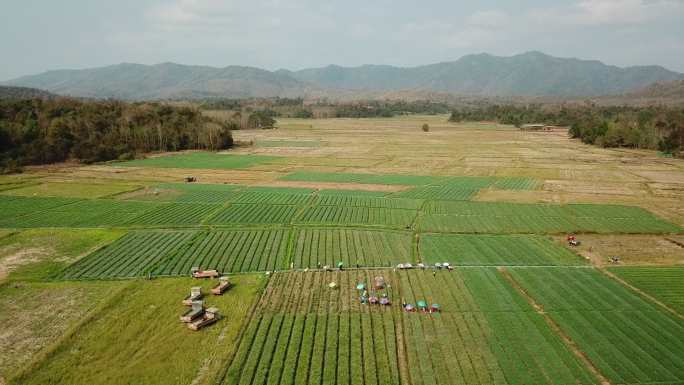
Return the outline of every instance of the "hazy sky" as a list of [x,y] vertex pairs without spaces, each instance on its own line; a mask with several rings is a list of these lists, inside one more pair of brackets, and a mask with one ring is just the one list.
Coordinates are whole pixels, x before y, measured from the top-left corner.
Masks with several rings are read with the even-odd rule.
[[467,2],[452,0],[353,0],[337,1],[315,0],[108,0],[0,0],[0,80],[52,69],[93,67],[126,62],[151,64],[170,61],[179,63],[224,66],[232,64],[255,66],[268,69],[294,69],[331,64],[356,65],[369,63],[407,66],[454,60],[465,54],[485,52],[505,56],[535,49],[556,56],[596,59],[615,65],[659,64],[684,73],[684,0],[487,0]]

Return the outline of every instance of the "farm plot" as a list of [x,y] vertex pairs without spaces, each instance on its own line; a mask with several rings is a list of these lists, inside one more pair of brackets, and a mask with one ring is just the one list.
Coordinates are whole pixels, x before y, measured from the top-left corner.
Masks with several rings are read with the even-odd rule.
[[383,197],[387,195],[387,192],[377,191],[355,190],[331,189],[320,189],[317,195],[321,197],[325,197],[329,196],[336,197]]
[[30,196],[84,198],[100,198],[125,192],[137,189],[142,186],[131,184],[120,184],[109,182],[98,181],[86,183],[78,182],[62,182],[51,181],[42,183],[30,185],[4,192],[3,194],[23,196]]
[[528,305],[508,286],[494,269],[473,268],[469,269],[458,269],[452,272],[441,271],[434,275],[428,271],[401,271],[399,288],[403,299],[411,304],[422,299],[429,304],[437,302],[442,305],[442,311],[436,314],[410,313],[402,312],[404,338],[411,384],[559,384],[594,384],[598,382],[537,313]]
[[416,215],[416,211],[412,210],[363,207],[320,206],[319,206],[309,206],[295,220],[296,223],[304,224],[362,226],[376,226],[398,228],[403,229],[411,226]]
[[396,198],[369,197],[323,195],[325,196],[319,196],[315,204],[322,206],[335,206],[358,207],[371,207],[382,208],[405,209],[418,210],[424,202],[421,200]]
[[0,224],[11,223],[21,216],[30,214],[74,203],[79,199],[63,198],[33,197],[8,196],[0,195],[0,213],[2,213],[2,217],[0,219]]
[[203,222],[203,220],[219,209],[221,205],[215,204],[193,203],[168,203],[160,206],[130,220],[127,224],[138,226],[180,226],[197,225]]
[[[398,346],[396,334],[398,318],[396,312],[388,307],[359,305],[354,287],[357,282],[369,282],[373,275],[369,272],[358,272],[278,273],[273,276],[258,307],[257,312],[243,335],[235,356],[227,368],[223,382],[227,385],[255,383],[262,384],[398,384],[403,382],[398,363]],[[338,283],[340,289],[331,289],[326,285],[331,281]],[[389,296],[395,300],[392,289],[387,291]],[[374,274],[391,274],[378,271]]]
[[489,187],[497,179],[490,177],[445,177],[445,178],[428,185],[416,187],[412,189],[392,194],[391,197],[398,197],[419,199],[432,200],[454,201],[469,200],[483,188]]
[[[87,256],[67,268],[58,277],[64,279],[97,279],[139,277],[151,273],[156,266],[192,239],[198,233],[194,231],[135,231],[128,234],[111,244],[102,248]],[[184,272],[186,275],[189,270]]]
[[298,210],[298,206],[286,205],[248,204],[234,204],[220,210],[205,222],[212,225],[248,225],[252,224],[256,225],[273,224],[287,224],[291,222]]
[[433,264],[439,262],[448,262],[455,265],[488,266],[521,265],[577,265],[583,263],[578,256],[549,239],[541,236],[529,235],[500,235],[424,234],[420,236],[419,249],[420,258],[424,263]]
[[[598,205],[574,205],[526,204],[491,202],[451,202],[435,201],[427,203],[424,210],[427,214],[421,216],[418,220],[420,231],[479,233],[557,233],[565,232],[632,233],[665,233],[680,232],[682,228],[659,219],[643,209],[626,206]],[[625,210],[623,217],[607,217],[604,215],[617,215],[624,206]],[[578,216],[580,214],[593,213],[594,217]]]
[[458,186],[453,186],[449,185],[443,186],[421,186],[413,189],[392,194],[391,197],[431,200],[446,200],[444,201],[453,200],[469,200],[479,192],[479,189],[469,189]]
[[507,190],[536,190],[541,186],[541,182],[537,179],[521,177],[501,177],[496,179],[496,182],[491,186],[496,189]]
[[269,271],[287,268],[287,247],[289,230],[279,230],[220,231],[203,232],[186,244],[169,258],[165,258],[153,271],[153,275],[171,276],[188,274],[191,268],[195,266],[205,269],[215,269],[221,272]]
[[663,303],[676,311],[681,315],[684,315],[684,267],[618,267],[608,269],[622,279]]
[[380,175],[376,174],[347,173],[329,173],[319,172],[297,171],[280,178],[280,180],[293,181],[318,182],[343,183],[377,184],[398,185],[409,185],[414,186],[425,185],[446,180],[446,177],[411,175],[389,174]]
[[313,193],[314,190],[307,189],[285,188],[261,187],[250,187],[245,189],[233,199],[233,203],[250,204],[286,204],[293,205],[310,203],[314,200]]
[[684,381],[684,321],[662,310],[652,303],[640,297],[624,286],[593,269],[534,268],[511,268],[510,273],[513,278],[576,344],[599,371],[614,384],[650,384],[657,383],[678,384]]
[[295,234],[293,261],[296,268],[314,268],[320,265],[336,266],[337,262],[341,261],[347,266],[389,266],[405,262],[412,261],[411,249],[412,243],[412,233],[403,232],[343,229],[300,229]]
[[207,152],[195,152],[183,154],[163,156],[117,163],[116,166],[133,167],[175,168],[202,169],[241,169],[248,168],[252,166],[281,159],[281,157],[258,155],[237,155]]
[[[117,284],[116,291],[111,289],[103,304],[72,329],[33,364],[11,374],[9,383],[43,385],[48,384],[83,385],[92,384],[105,385],[138,384],[154,385],[185,384],[205,385],[219,383],[223,365],[232,355],[236,349],[238,336],[265,282],[263,275],[252,275],[230,277],[235,286],[221,296],[214,296],[207,299],[208,305],[218,307],[224,319],[198,333],[188,329],[178,321],[178,315],[185,311],[179,300],[188,294],[189,286],[200,286],[206,294],[216,281],[199,281],[186,278],[129,281]],[[32,309],[31,313],[39,313],[35,309],[45,309],[39,306]],[[65,302],[73,302],[70,296],[65,296]],[[78,299],[89,299],[81,295]]]
[[60,206],[49,210],[41,211],[15,218],[8,219],[3,222],[3,226],[20,228],[43,227],[104,227],[123,226],[136,217],[159,206],[159,204],[150,202],[136,202],[109,200],[83,200],[72,204]]

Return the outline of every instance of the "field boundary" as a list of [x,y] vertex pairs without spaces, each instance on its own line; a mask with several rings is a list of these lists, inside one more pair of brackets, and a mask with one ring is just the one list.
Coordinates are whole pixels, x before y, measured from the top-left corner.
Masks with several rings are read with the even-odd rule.
[[543,306],[536,302],[532,296],[515,280],[505,268],[501,267],[496,269],[502,276],[512,287],[515,291],[519,293],[534,310],[537,314],[541,315],[554,333],[559,336],[566,346],[576,357],[580,359],[585,366],[599,381],[603,385],[612,385],[610,381],[600,372],[598,368],[580,348],[572,338],[564,332],[558,324],[544,311]]
[[598,272],[599,271],[608,277],[616,281],[636,293],[640,296],[646,299],[659,306],[679,319],[684,320],[684,316],[677,311],[653,296],[626,281],[615,274],[601,267],[597,267]]

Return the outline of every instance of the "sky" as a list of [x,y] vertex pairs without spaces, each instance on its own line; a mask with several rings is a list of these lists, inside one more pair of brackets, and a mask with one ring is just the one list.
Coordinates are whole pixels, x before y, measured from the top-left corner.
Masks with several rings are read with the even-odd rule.
[[556,56],[598,60],[617,66],[657,64],[684,73],[684,0],[483,0],[479,1],[429,0],[144,0],[0,0],[0,81],[54,69],[97,67],[125,62],[152,64],[164,62],[212,66],[243,65],[273,70],[283,68],[294,70],[331,64],[350,66],[366,64],[384,64],[410,66],[455,60],[464,55],[484,52],[507,56],[534,50]]

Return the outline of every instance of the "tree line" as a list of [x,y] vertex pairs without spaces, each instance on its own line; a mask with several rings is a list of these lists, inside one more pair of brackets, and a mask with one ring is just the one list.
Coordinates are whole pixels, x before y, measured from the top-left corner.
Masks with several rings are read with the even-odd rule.
[[241,128],[253,128],[255,125],[247,125],[248,118],[255,114],[254,122],[261,123],[264,116],[276,117],[313,118],[323,117],[328,118],[358,118],[389,117],[407,114],[448,114],[451,108],[447,103],[424,100],[411,101],[393,100],[376,100],[345,102],[322,99],[312,102],[307,102],[302,98],[268,98],[234,99],[215,98],[198,101],[199,108],[206,110],[220,110],[238,112],[243,119]]
[[684,107],[658,106],[600,106],[587,103],[578,105],[489,105],[452,111],[450,118],[451,122],[470,121],[494,121],[519,127],[524,124],[538,123],[569,127],[569,135],[585,143],[606,147],[625,147],[660,150],[665,153],[684,156]]
[[175,151],[191,149],[219,150],[231,147],[233,143],[230,127],[223,122],[203,115],[199,109],[188,107],[179,107],[156,103],[131,103],[109,100],[103,101],[81,100],[66,98],[49,99],[0,100],[0,172],[11,172],[19,170],[21,166],[43,164],[72,160],[88,163],[118,159],[131,159],[142,153],[157,151]]

